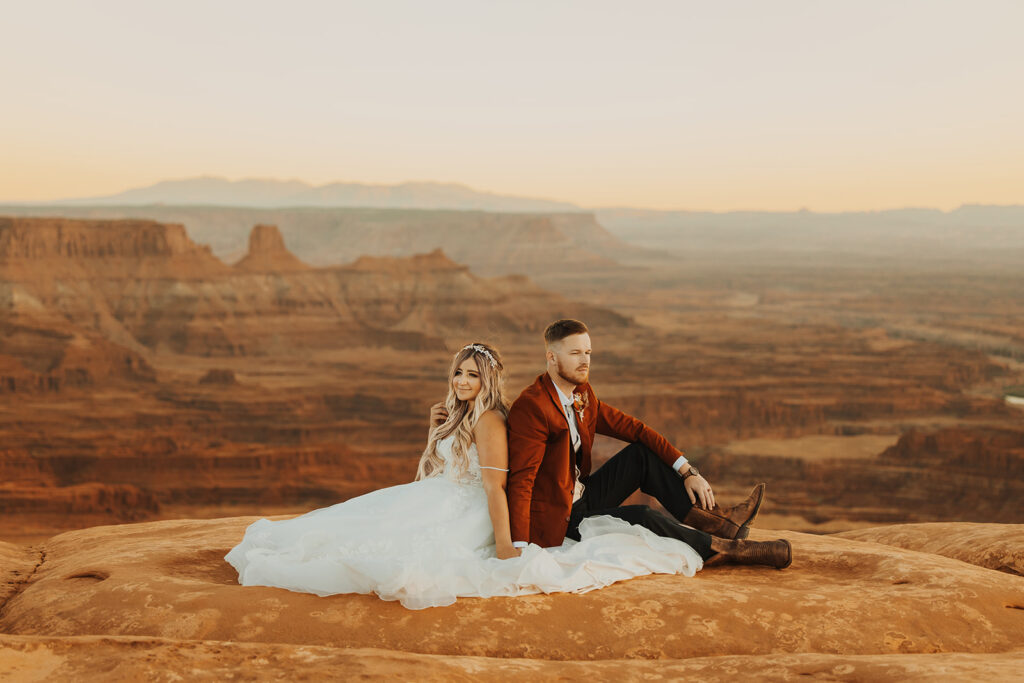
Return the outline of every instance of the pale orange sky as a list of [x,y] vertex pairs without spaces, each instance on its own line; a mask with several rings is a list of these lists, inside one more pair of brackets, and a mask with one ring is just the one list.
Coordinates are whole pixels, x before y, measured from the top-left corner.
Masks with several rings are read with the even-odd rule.
[[1024,3],[1014,1],[818,2],[476,2],[202,2],[150,3],[101,1],[23,3],[5,10],[5,34],[0,46],[4,105],[0,109],[0,201],[39,200],[109,194],[163,180],[203,175],[381,183],[426,180],[463,183],[481,190],[570,201],[586,207],[619,206],[705,210],[859,210],[921,205],[949,209],[965,203],[1024,204],[1024,40]]

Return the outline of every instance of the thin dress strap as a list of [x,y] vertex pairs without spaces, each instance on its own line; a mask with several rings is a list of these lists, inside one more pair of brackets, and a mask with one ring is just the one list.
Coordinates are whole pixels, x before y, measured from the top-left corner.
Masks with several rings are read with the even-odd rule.
[[506,468],[504,468],[506,469],[487,466],[479,465],[480,469],[490,469],[500,471],[507,472],[510,471]]

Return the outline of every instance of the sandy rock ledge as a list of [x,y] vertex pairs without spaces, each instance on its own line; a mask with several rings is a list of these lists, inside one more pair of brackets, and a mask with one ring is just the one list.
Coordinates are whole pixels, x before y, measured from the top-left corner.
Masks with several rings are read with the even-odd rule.
[[872,542],[949,557],[980,566],[1024,577],[1024,525],[1016,524],[969,523],[921,523],[869,528],[840,533],[835,536],[847,539]]
[[[114,680],[175,674],[190,678],[236,679],[374,675],[447,680],[491,675],[516,680],[531,677],[600,678],[696,677],[714,681],[750,675],[771,681],[810,675],[840,680],[1012,679],[1024,656],[1024,578],[942,556],[842,537],[755,531],[754,538],[787,537],[794,545],[795,563],[787,570],[727,567],[705,570],[692,579],[673,576],[642,577],[586,594],[462,600],[450,607],[411,611],[372,596],[346,595],[323,598],[271,588],[241,587],[223,557],[255,517],[198,521],[182,520],[99,527],[61,534],[32,549],[3,545],[0,552],[11,593],[0,615],[0,676],[20,680],[103,678]],[[946,539],[957,537],[958,525],[933,531]],[[965,541],[986,535],[964,530]]]
[[382,677],[397,680],[475,681],[492,680],[535,682],[538,678],[568,680],[691,680],[714,681],[756,680],[781,681],[820,679],[840,681],[888,680],[911,681],[960,680],[1014,680],[1024,668],[1024,653],[984,654],[947,653],[926,655],[836,655],[818,654],[706,657],[683,660],[612,660],[593,662],[506,659],[466,656],[423,655],[368,648],[354,649],[308,646],[122,637],[91,637],[55,638],[23,636],[0,636],[0,679],[29,682],[62,680],[167,681],[281,680],[346,680]]

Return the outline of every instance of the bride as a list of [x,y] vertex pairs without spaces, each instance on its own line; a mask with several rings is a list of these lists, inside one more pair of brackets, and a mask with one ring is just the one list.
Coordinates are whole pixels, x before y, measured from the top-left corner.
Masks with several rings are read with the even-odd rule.
[[702,566],[701,556],[685,543],[608,516],[589,517],[580,526],[581,541],[566,539],[560,547],[544,548],[532,544],[520,551],[512,546],[505,489],[508,464],[505,422],[509,403],[504,394],[504,367],[495,347],[476,342],[459,350],[451,364],[447,400],[432,407],[427,446],[420,460],[415,482],[383,489],[293,518],[279,521],[259,520],[248,527],[242,541],[224,557],[238,571],[240,584],[278,587],[313,594],[371,593],[413,609],[452,604],[459,597],[511,596],[535,593],[584,592],[639,575],[664,572],[693,576]]

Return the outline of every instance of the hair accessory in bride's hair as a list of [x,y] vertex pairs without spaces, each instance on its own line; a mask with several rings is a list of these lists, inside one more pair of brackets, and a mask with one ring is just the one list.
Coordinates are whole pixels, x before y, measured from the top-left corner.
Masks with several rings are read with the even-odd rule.
[[483,355],[488,359],[491,367],[493,368],[497,368],[497,362],[493,356],[487,348],[479,344],[470,344],[465,346],[462,350],[473,349],[474,351]]

